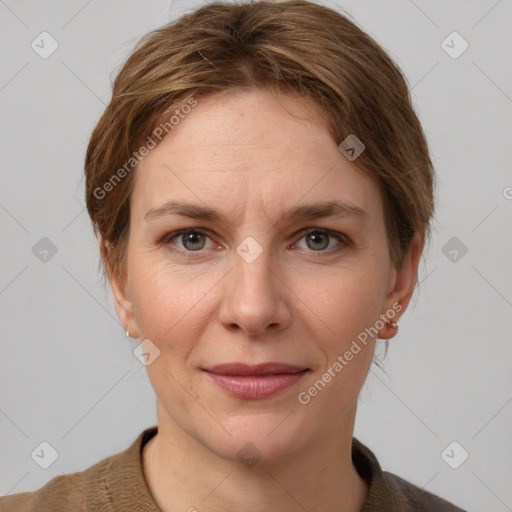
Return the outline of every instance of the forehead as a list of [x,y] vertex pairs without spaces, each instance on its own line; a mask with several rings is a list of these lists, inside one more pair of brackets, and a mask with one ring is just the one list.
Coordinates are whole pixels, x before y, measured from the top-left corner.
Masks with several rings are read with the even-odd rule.
[[377,214],[382,214],[379,189],[373,179],[350,162],[340,153],[337,142],[333,139],[326,123],[314,109],[295,96],[286,96],[280,101],[270,92],[257,90],[236,94],[224,94],[199,99],[197,106],[180,120],[167,137],[141,161],[135,177],[134,200],[146,211],[173,198],[182,197],[206,204],[214,203],[223,208],[236,210],[253,203],[273,209],[296,204],[333,200],[341,200]]

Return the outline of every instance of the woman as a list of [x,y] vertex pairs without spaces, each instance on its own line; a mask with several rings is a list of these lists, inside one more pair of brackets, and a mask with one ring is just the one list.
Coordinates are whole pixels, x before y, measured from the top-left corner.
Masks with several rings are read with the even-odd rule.
[[340,14],[310,2],[297,0],[278,3],[210,4],[144,37],[116,78],[111,101],[92,134],[86,157],[86,198],[118,316],[130,337],[141,339],[140,352],[157,398],[158,425],[141,433],[129,448],[79,473],[56,477],[38,491],[1,498],[0,510],[244,511],[406,511],[420,510],[453,511],[461,509],[382,469],[373,453],[353,436],[358,396],[372,362],[376,340],[393,338],[415,288],[418,265],[433,212],[433,171],[423,131],[411,105],[408,90],[400,70],[370,37]]

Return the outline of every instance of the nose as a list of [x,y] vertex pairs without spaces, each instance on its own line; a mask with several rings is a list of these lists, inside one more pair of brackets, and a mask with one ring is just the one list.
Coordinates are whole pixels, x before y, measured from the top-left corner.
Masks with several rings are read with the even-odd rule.
[[271,332],[277,332],[287,328],[291,321],[290,301],[293,295],[281,276],[272,268],[271,255],[265,249],[258,258],[250,263],[237,256],[233,268],[224,281],[223,296],[219,314],[219,320],[226,329],[232,331],[240,329],[250,336],[267,335]]

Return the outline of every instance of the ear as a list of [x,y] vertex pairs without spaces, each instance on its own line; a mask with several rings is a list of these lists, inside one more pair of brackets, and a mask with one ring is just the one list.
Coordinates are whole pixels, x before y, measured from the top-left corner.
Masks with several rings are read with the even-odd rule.
[[127,286],[126,271],[113,268],[108,257],[110,250],[108,242],[100,238],[100,252],[103,259],[107,274],[108,280],[111,286],[115,309],[119,320],[124,329],[129,332],[130,337],[135,338],[139,338],[139,331],[135,320],[133,304],[130,296],[127,290]]
[[[416,233],[412,239],[400,269],[395,269],[391,274],[387,295],[383,304],[383,309],[381,312],[381,319],[385,317],[392,322],[398,322],[399,317],[404,313],[408,306],[416,286],[419,261],[422,253],[424,242],[424,234]],[[382,339],[389,339],[395,336],[397,332],[397,328],[386,323],[384,327],[379,331],[378,337]]]

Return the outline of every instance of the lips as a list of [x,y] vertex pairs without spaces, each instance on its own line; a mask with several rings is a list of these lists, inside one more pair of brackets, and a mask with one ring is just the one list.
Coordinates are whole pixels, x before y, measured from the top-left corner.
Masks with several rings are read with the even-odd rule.
[[204,368],[205,373],[215,382],[215,384],[230,395],[242,399],[258,399],[267,398],[278,394],[297,383],[310,369],[282,363],[272,362],[255,365],[249,365],[241,363],[227,363]]
[[215,374],[223,375],[242,376],[255,376],[277,374],[294,374],[308,369],[301,367],[295,366],[283,363],[272,362],[270,363],[263,363],[256,365],[248,365],[241,363],[227,363],[205,368],[205,370]]

